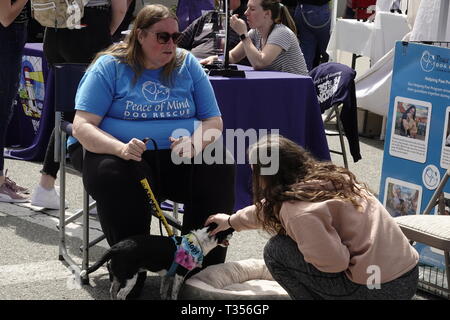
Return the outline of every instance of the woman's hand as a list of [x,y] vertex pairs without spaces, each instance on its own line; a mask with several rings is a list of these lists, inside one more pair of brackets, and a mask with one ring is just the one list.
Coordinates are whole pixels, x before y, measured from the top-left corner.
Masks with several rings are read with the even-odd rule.
[[187,136],[183,136],[179,138],[169,137],[169,139],[171,143],[170,149],[181,157],[192,158],[195,156],[195,147],[191,138]]
[[218,227],[210,232],[210,236],[212,236],[218,233],[219,232],[226,230],[230,228],[230,226],[228,222],[230,217],[230,215],[221,213],[209,216],[205,223],[205,226],[209,224],[215,222],[218,226]]
[[247,32],[247,26],[244,20],[240,19],[237,14],[235,14],[230,17],[230,25],[233,30],[239,35],[246,34]]
[[127,143],[123,145],[118,156],[121,158],[125,160],[130,160],[141,161],[143,152],[146,150],[146,144],[142,141],[136,138],[133,138]]
[[209,64],[213,64],[215,60],[216,61],[218,60],[218,56],[216,55],[212,55],[214,56],[210,56],[199,61],[200,64],[204,65]]

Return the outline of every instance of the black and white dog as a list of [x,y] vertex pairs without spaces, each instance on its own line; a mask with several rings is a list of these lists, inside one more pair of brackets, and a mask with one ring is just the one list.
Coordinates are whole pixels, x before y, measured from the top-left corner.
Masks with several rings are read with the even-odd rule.
[[201,266],[203,257],[218,245],[226,247],[234,229],[230,229],[220,232],[213,236],[209,236],[209,232],[215,229],[217,225],[213,223],[206,227],[193,231],[187,235],[170,237],[153,235],[141,235],[128,238],[114,245],[93,265],[80,273],[82,277],[95,271],[106,262],[110,260],[108,267],[112,281],[110,290],[111,300],[124,300],[134,286],[140,271],[149,271],[157,273],[162,277],[160,291],[161,299],[168,299],[170,284],[172,283],[171,299],[176,300],[180,289],[186,275],[192,270]]

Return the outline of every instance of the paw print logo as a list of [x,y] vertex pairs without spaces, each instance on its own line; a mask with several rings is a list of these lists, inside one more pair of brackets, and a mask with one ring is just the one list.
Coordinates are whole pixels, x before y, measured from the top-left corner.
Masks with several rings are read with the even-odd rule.
[[424,51],[421,58],[420,63],[423,71],[427,72],[431,72],[434,68],[436,63],[436,59],[434,55],[433,55],[428,51]]
[[142,90],[143,96],[150,102],[160,102],[164,101],[168,99],[170,95],[170,89],[167,87],[158,83],[151,81],[146,81],[143,85]]

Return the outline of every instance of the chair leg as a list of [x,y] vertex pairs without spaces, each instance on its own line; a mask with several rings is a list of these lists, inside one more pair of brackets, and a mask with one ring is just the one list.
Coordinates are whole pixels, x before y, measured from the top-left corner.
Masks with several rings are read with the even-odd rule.
[[65,217],[65,187],[66,183],[65,179],[66,169],[65,171],[66,161],[66,147],[65,143],[66,139],[66,135],[63,131],[59,140],[60,144],[60,157],[58,161],[60,162],[60,168],[59,172],[60,180],[60,200],[59,223],[59,260],[67,263],[70,269],[74,274],[76,279],[80,279],[81,284],[85,284],[86,282],[79,278],[81,270],[77,262],[75,262],[68,252],[66,242],[66,225],[67,223]]
[[[178,220],[179,214],[179,203],[175,202],[173,204],[173,217],[176,219],[174,220]],[[181,230],[177,229],[179,228],[174,228],[174,233],[175,235],[179,235]]]
[[450,256],[449,251],[444,251],[445,263],[446,269],[447,287],[447,293],[449,300],[450,298]]
[[340,118],[340,113],[337,105],[333,106],[336,117],[336,122],[338,129],[339,136],[341,147],[342,154],[345,168],[348,169],[348,164],[346,150],[345,145],[343,131],[343,127]]
[[[89,195],[83,187],[83,237],[82,241],[83,245],[82,254],[82,270],[86,270],[89,266],[89,204]],[[88,275],[81,278],[83,284],[89,283]],[[83,148],[83,159],[85,151]]]
[[434,208],[438,202],[440,196],[448,180],[450,174],[449,169],[450,171],[450,167],[448,168],[444,176],[439,184],[428,204],[423,214],[428,214],[431,212],[432,208]]

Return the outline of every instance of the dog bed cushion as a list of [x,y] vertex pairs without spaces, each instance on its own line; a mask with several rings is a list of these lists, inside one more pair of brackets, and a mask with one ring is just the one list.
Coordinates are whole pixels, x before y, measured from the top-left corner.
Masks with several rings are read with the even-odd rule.
[[187,280],[186,281],[180,294],[180,299],[210,300],[227,299],[249,299],[288,300],[290,298],[286,291],[273,279],[264,262],[262,259],[247,259],[249,260],[234,261],[210,266],[201,271]]

